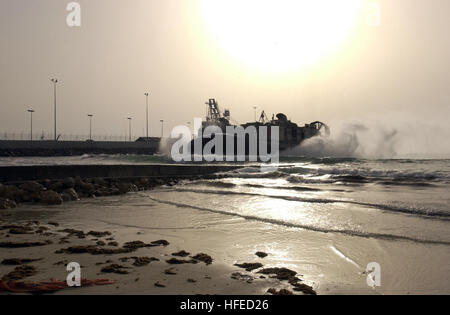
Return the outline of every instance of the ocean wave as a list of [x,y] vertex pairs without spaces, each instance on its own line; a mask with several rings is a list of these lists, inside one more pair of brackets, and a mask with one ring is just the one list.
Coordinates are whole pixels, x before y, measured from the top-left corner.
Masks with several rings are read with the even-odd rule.
[[289,176],[285,179],[292,184],[333,184],[337,182],[339,182],[338,181],[334,179],[330,179],[329,177],[309,177],[299,176],[291,175],[293,176]]
[[[304,191],[322,191],[322,189],[316,188],[307,187],[295,186],[268,186],[256,184],[244,184],[243,186],[251,188],[255,188],[272,189],[285,190]],[[337,190],[341,192],[344,190]]]
[[219,181],[215,180],[214,181],[198,180],[200,181],[190,182],[190,181],[186,183],[186,185],[193,186],[209,186],[221,188],[233,188],[237,186],[236,184],[228,182]]
[[356,161],[360,161],[360,159],[354,158],[346,158],[324,157],[319,157],[315,158],[290,155],[284,155],[280,156],[280,162],[287,163],[299,163],[318,164],[329,165],[347,163],[351,163]]
[[427,218],[428,217],[444,220],[450,220],[450,211],[435,209],[427,209],[399,207],[394,205],[370,203],[348,200],[318,198],[306,198],[290,196],[270,195],[246,192],[239,192],[227,190],[223,190],[219,191],[215,190],[211,190],[176,188],[176,191],[181,192],[188,192],[202,194],[231,195],[253,196],[284,200],[288,201],[310,203],[330,204],[334,203],[349,204],[362,206],[385,211],[405,214],[410,215],[415,215]]
[[361,183],[378,183],[386,185],[399,185],[420,186],[431,186],[433,182],[448,182],[450,179],[450,175],[445,172],[435,171],[410,171],[388,170],[381,170],[366,168],[335,168],[323,167],[319,168],[304,166],[287,166],[281,164],[272,171],[267,172],[261,171],[261,167],[246,167],[225,174],[226,176],[236,178],[286,178],[287,181],[293,183],[324,184],[331,184],[340,182]]
[[392,234],[376,233],[344,229],[330,229],[288,222],[282,220],[266,218],[250,215],[245,215],[237,213],[203,207],[159,199],[149,196],[149,199],[159,203],[166,204],[178,207],[189,208],[197,210],[241,218],[247,220],[257,221],[270,224],[279,225],[291,228],[295,228],[324,233],[331,233],[344,234],[349,236],[367,238],[372,238],[393,241],[408,241],[426,244],[437,245],[443,245],[450,246],[450,241],[440,240],[432,240]]
[[428,172],[424,171],[408,171],[386,170],[377,170],[365,168],[348,169],[336,168],[331,168],[327,169],[318,169],[316,172],[317,175],[333,175],[337,177],[342,176],[358,176],[362,178],[384,179],[389,178],[389,179],[408,180],[434,180],[443,178],[447,178],[447,175],[437,171]]
[[245,168],[244,168],[225,173],[222,174],[228,176],[226,177],[237,178],[280,178],[285,177],[288,175],[278,170],[272,171],[261,171],[261,168],[257,167],[247,167]]

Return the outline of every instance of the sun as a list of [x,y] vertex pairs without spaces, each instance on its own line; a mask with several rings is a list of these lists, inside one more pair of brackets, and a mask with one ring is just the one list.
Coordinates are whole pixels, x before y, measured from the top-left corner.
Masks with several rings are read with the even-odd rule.
[[337,48],[350,32],[362,7],[361,0],[200,0],[200,7],[204,22],[204,26],[208,32],[212,41],[216,41],[223,51],[230,55],[242,65],[260,70],[278,72],[295,71],[303,67],[313,64]]

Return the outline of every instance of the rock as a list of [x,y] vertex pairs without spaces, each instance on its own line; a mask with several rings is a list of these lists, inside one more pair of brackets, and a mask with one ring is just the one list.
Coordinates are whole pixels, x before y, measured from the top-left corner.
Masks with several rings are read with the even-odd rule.
[[58,230],[58,232],[65,233],[69,234],[66,236],[68,237],[72,236],[76,236],[80,239],[82,239],[86,238],[86,236],[84,232],[80,230],[70,229],[66,229],[62,230]]
[[160,245],[148,244],[147,244],[141,241],[131,241],[133,242],[128,242],[123,245],[124,249],[125,248],[136,250],[140,248],[149,247],[159,246]]
[[17,248],[34,247],[43,246],[52,244],[52,241],[48,240],[44,242],[0,242],[0,248]]
[[141,178],[137,181],[136,185],[139,187],[143,188],[147,188],[149,185],[149,180],[146,178]]
[[107,244],[108,246],[117,247],[119,246],[118,242],[114,241],[110,242]]
[[24,279],[24,278],[32,276],[36,274],[37,272],[36,268],[32,266],[20,266],[13,269],[15,270],[2,277],[1,281],[16,281]]
[[170,259],[165,261],[169,264],[195,264],[199,263],[197,261],[193,259],[189,260],[184,260],[173,258]]
[[156,287],[164,288],[166,286],[162,284],[161,284],[158,280],[154,285]]
[[111,232],[107,231],[101,232],[95,231],[91,231],[86,234],[92,236],[97,237],[101,237],[110,236],[111,234]]
[[5,259],[0,263],[3,265],[21,265],[33,262],[42,260],[42,258],[38,259],[34,259],[16,258],[12,258],[10,259]]
[[57,227],[59,226],[59,223],[51,221],[50,222],[49,220],[48,225],[51,225]]
[[116,264],[111,264],[111,265],[104,267],[101,270],[101,272],[106,273],[126,274],[130,273],[126,270],[124,270],[129,268]]
[[290,270],[286,268],[266,268],[259,271],[258,272],[259,274],[263,274],[267,275],[274,274],[278,280],[290,280],[291,278],[296,276],[297,272]]
[[17,206],[16,202],[11,200],[7,199],[0,198],[0,209],[4,209],[2,210],[16,208]]
[[75,186],[75,179],[71,177],[67,177],[69,178],[65,178],[62,182],[63,187],[64,185],[64,188],[74,188]]
[[264,252],[259,251],[254,254],[260,258],[264,258],[268,256],[268,254]]
[[201,261],[208,265],[212,263],[213,261],[212,257],[206,254],[202,253],[201,253],[191,257],[196,260]]
[[59,205],[63,203],[63,200],[60,195],[56,192],[52,190],[47,190],[49,191],[45,191],[41,192],[40,197],[41,195],[41,203],[43,203],[49,205]]
[[242,281],[245,281],[249,283],[253,282],[254,278],[255,277],[249,276],[251,275],[242,274],[238,272],[231,274],[231,279]]
[[296,285],[300,282],[302,281],[302,280],[295,276],[293,276],[289,278],[288,281],[291,285],[295,286]]
[[67,188],[69,189],[64,190],[62,194],[62,197],[64,201],[75,201],[79,200],[79,197],[76,191],[72,188]]
[[152,245],[161,246],[168,246],[170,243],[168,241],[164,240],[159,240],[151,242]]
[[53,182],[48,188],[48,190],[52,190],[59,193],[62,193],[64,189],[64,185],[60,182],[59,181],[57,182]]
[[33,230],[33,228],[25,226],[21,226],[19,227],[11,228],[9,231],[10,234],[17,234],[15,235],[24,234],[32,234]]
[[8,199],[17,202],[23,201],[22,200],[24,194],[24,191],[13,185],[2,185],[0,188],[0,198]]
[[273,295],[293,295],[293,292],[290,291],[286,289],[281,289],[278,291],[274,288],[269,288],[267,292]]
[[71,197],[68,195],[63,193],[60,195],[64,203],[65,202],[69,202],[71,201]]
[[190,253],[183,250],[180,250],[182,251],[176,253],[172,253],[173,256],[182,257],[186,257],[190,255]]
[[59,254],[64,254],[62,253],[71,254],[79,254],[88,253],[92,255],[111,255],[118,254],[129,253],[133,251],[132,249],[123,248],[113,249],[100,248],[96,246],[92,245],[87,245],[89,246],[74,246],[63,249],[58,250],[54,253]]
[[30,181],[22,184],[19,188],[27,192],[34,193],[38,193],[44,190],[45,189],[44,186],[34,181]]
[[100,246],[104,246],[107,244],[103,241],[98,241],[97,240],[96,245]]
[[138,187],[136,185],[129,183],[118,183],[117,185],[117,189],[118,187],[120,193],[123,194],[130,192],[135,192],[139,191]]
[[133,265],[138,267],[145,266],[152,262],[153,261],[159,261],[159,259],[152,257],[151,258],[147,257],[133,257],[135,260],[133,264]]
[[94,195],[94,194],[96,190],[94,185],[90,183],[83,183],[80,188],[80,189],[85,195],[90,196]]
[[235,264],[235,266],[245,269],[247,271],[251,271],[262,267],[264,266],[260,263],[244,263],[242,264]]
[[52,181],[49,179],[45,179],[41,181],[42,185],[47,189],[49,189],[50,185],[51,187]]
[[194,279],[189,278],[188,280],[187,278],[187,282],[191,283],[195,283],[198,282]]
[[317,293],[312,287],[305,284],[302,284],[296,283],[293,290],[299,292],[301,292],[305,294],[312,295],[317,295]]
[[170,269],[166,269],[164,272],[164,274],[169,275],[175,275],[177,274],[177,270],[174,268],[168,268]]

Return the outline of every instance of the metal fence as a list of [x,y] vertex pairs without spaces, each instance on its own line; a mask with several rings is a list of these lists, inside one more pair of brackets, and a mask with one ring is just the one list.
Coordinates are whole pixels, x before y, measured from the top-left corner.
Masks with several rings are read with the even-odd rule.
[[[0,132],[0,140],[30,140],[31,136],[29,132],[18,132],[14,133],[8,132]],[[92,135],[92,140],[97,141],[110,141],[117,142],[130,141],[130,139],[128,135],[96,135]],[[89,140],[89,135],[75,134],[60,134],[58,140],[61,141],[85,141]],[[33,133],[32,139],[37,141],[40,140],[54,140],[54,134],[40,132],[42,133]],[[135,141],[139,138],[132,135],[131,141]]]

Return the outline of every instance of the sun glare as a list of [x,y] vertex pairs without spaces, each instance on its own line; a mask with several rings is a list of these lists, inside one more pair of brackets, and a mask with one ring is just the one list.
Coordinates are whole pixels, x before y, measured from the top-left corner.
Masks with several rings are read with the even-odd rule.
[[313,64],[334,50],[345,38],[350,32],[362,7],[360,0],[201,0],[201,9],[204,16],[205,26],[213,39],[218,42],[222,49],[243,65],[259,70],[275,72],[289,72]]

